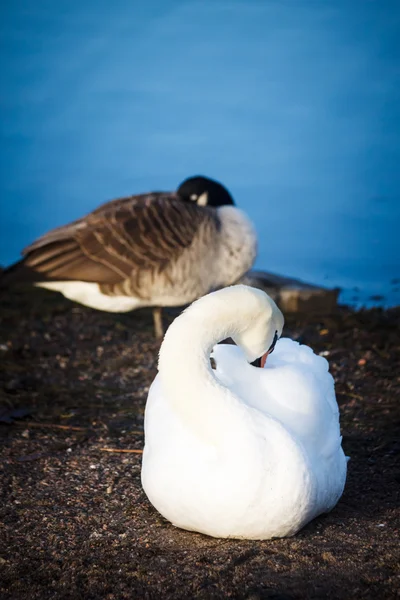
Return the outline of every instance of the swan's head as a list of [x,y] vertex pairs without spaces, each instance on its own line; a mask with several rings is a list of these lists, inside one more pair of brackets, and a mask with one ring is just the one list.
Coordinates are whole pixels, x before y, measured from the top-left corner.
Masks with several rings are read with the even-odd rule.
[[191,357],[197,357],[197,350],[206,355],[205,364],[209,365],[209,358],[212,348],[219,342],[229,337],[242,349],[248,362],[252,363],[260,358],[258,366],[264,366],[267,355],[273,351],[276,342],[281,335],[284,323],[283,315],[272,299],[264,292],[258,289],[243,285],[235,285],[210,293],[192,303],[181,315],[176,318],[167,331],[160,349],[159,362],[159,370],[163,369],[167,376],[170,367],[165,365],[174,364],[182,360],[182,350],[184,354],[184,360],[187,366]]
[[210,347],[210,351],[215,344],[229,337],[244,351],[246,358],[250,363],[260,358],[259,366],[264,366],[267,354],[273,351],[275,343],[281,335],[284,323],[283,315],[272,299],[264,292],[258,289],[243,285],[234,285],[211,293],[195,301],[181,316],[176,319],[167,332],[163,345],[171,336],[180,335],[184,330],[190,336],[205,338],[204,344]]
[[245,286],[235,286],[232,290],[238,287],[243,288],[243,293],[242,302],[248,306],[247,317],[243,322],[243,326],[238,328],[238,331],[231,336],[237,345],[241,347],[245,354],[248,361],[256,366],[263,367],[268,356],[274,349],[276,343],[282,334],[284,323],[284,318],[282,313],[273,300],[264,292],[258,289]]

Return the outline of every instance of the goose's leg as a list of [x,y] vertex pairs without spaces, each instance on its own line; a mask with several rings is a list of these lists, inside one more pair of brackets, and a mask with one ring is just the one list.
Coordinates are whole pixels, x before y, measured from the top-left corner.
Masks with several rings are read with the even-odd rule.
[[153,318],[155,335],[157,339],[163,338],[164,332],[162,320],[162,308],[160,307],[154,307],[153,310]]

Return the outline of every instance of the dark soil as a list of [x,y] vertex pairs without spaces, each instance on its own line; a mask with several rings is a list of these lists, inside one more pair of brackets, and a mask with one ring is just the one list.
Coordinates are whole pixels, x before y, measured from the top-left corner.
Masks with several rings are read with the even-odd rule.
[[121,317],[97,312],[70,303],[58,295],[41,291],[19,291],[1,298],[0,375],[1,420],[0,595],[3,599],[153,599],[224,598],[245,599],[396,598],[399,592],[399,492],[400,310],[353,312],[343,308],[334,316],[289,318],[285,333],[328,355],[341,409],[344,450],[351,457],[345,494],[331,514],[317,519],[292,538],[261,542],[220,540],[175,529],[154,510],[145,497],[140,484],[141,454],[105,452],[102,448],[139,449],[143,447],[143,415],[147,392],[156,372],[157,343],[153,340],[151,315],[148,310]]

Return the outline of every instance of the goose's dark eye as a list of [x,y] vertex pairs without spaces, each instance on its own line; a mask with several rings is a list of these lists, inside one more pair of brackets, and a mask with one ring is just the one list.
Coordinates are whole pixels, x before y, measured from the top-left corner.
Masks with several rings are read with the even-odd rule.
[[275,331],[275,335],[274,336],[273,341],[268,351],[269,354],[273,352],[276,344],[278,340],[278,333],[279,332]]

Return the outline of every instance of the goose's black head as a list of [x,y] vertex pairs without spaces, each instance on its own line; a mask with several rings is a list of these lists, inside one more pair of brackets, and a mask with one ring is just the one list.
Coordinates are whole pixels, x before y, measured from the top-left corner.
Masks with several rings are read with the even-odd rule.
[[196,176],[187,179],[181,183],[178,188],[177,193],[182,200],[195,203],[201,206],[208,206],[217,207],[225,205],[235,205],[232,197],[226,188],[218,182],[202,176]]

